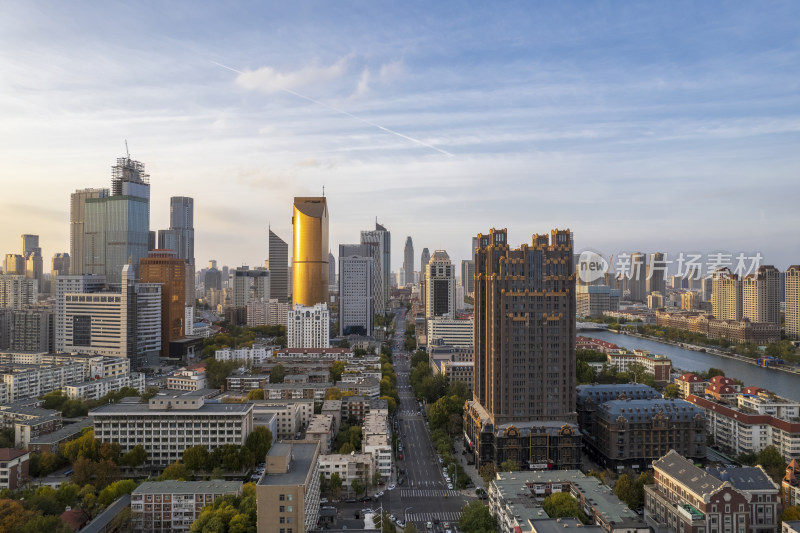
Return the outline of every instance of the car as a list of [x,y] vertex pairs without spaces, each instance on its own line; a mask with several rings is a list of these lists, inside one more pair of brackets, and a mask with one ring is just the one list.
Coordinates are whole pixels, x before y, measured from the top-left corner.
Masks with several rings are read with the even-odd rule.
[[438,457],[438,460],[441,465],[443,462],[442,458],[440,457]]
[[453,486],[452,483],[448,483],[447,485],[448,489],[453,490]]
[[387,490],[394,490],[396,487],[397,486],[393,483],[387,487]]
[[404,478],[400,478],[398,481],[398,485],[403,485],[405,481],[405,479]]
[[394,515],[389,515],[390,520],[394,522],[395,520],[396,522],[396,519]]
[[372,514],[375,512],[370,508],[364,508],[366,509],[362,509],[361,512],[363,514]]
[[445,533],[452,533],[452,530],[448,529],[446,529]]
[[452,528],[449,522],[445,522],[441,525],[443,525],[443,528],[448,529]]
[[330,501],[326,498],[321,498],[320,501],[321,504],[325,504],[329,502]]
[[344,501],[347,503],[357,503],[357,500],[354,498],[349,498]]
[[432,530],[433,526],[432,522],[428,521],[426,524],[426,528],[430,530],[431,528]]

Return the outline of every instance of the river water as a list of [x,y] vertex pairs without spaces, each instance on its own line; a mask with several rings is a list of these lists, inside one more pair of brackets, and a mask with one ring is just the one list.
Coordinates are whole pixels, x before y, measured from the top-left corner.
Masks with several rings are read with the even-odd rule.
[[689,371],[699,371],[714,367],[723,370],[726,376],[739,379],[744,382],[745,386],[759,386],[783,397],[800,402],[800,374],[793,374],[781,371],[759,367],[737,360],[702,352],[697,352],[674,346],[632,336],[603,331],[587,331],[578,333],[579,335],[603,340],[631,350],[636,349],[648,350],[655,354],[663,354],[671,359],[673,367]]

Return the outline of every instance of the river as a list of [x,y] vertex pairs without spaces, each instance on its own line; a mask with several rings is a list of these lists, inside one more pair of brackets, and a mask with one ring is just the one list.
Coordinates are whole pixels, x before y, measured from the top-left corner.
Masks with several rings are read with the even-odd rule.
[[646,339],[603,331],[579,332],[579,335],[603,340],[631,350],[636,349],[648,350],[652,353],[665,355],[672,360],[673,367],[689,371],[699,371],[714,367],[723,370],[728,377],[737,378],[744,382],[745,386],[759,386],[783,397],[800,402],[800,375],[755,366],[738,360],[702,352],[698,352]]

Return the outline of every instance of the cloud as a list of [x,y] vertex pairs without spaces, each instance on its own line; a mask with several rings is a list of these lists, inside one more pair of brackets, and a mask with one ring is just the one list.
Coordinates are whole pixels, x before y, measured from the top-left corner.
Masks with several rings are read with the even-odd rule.
[[370,72],[368,68],[365,68],[362,73],[355,91],[353,95],[354,98],[358,98],[363,96],[367,94],[370,89],[369,84],[370,76]]
[[289,90],[340,78],[347,70],[347,58],[343,58],[329,66],[309,66],[293,71],[281,72],[269,66],[262,67],[255,70],[247,70],[241,73],[236,79],[238,85],[249,90],[259,90],[270,94],[284,90]]
[[387,63],[381,66],[379,73],[379,78],[382,83],[388,83],[397,79],[405,72],[405,66],[403,60],[398,60],[393,62]]

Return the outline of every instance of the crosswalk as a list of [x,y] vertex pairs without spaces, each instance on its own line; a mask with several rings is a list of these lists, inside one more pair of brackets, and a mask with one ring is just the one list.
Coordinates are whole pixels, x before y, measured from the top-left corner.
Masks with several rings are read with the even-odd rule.
[[460,519],[461,511],[453,511],[449,512],[441,512],[419,513],[408,513],[408,522],[423,522],[432,521],[437,519],[441,521],[456,522]]
[[408,417],[417,416],[421,416],[419,411],[417,410],[401,410],[399,413],[400,416]]
[[449,497],[456,497],[461,494],[456,490],[434,489],[402,489],[400,492],[402,498],[442,498],[446,496]]

